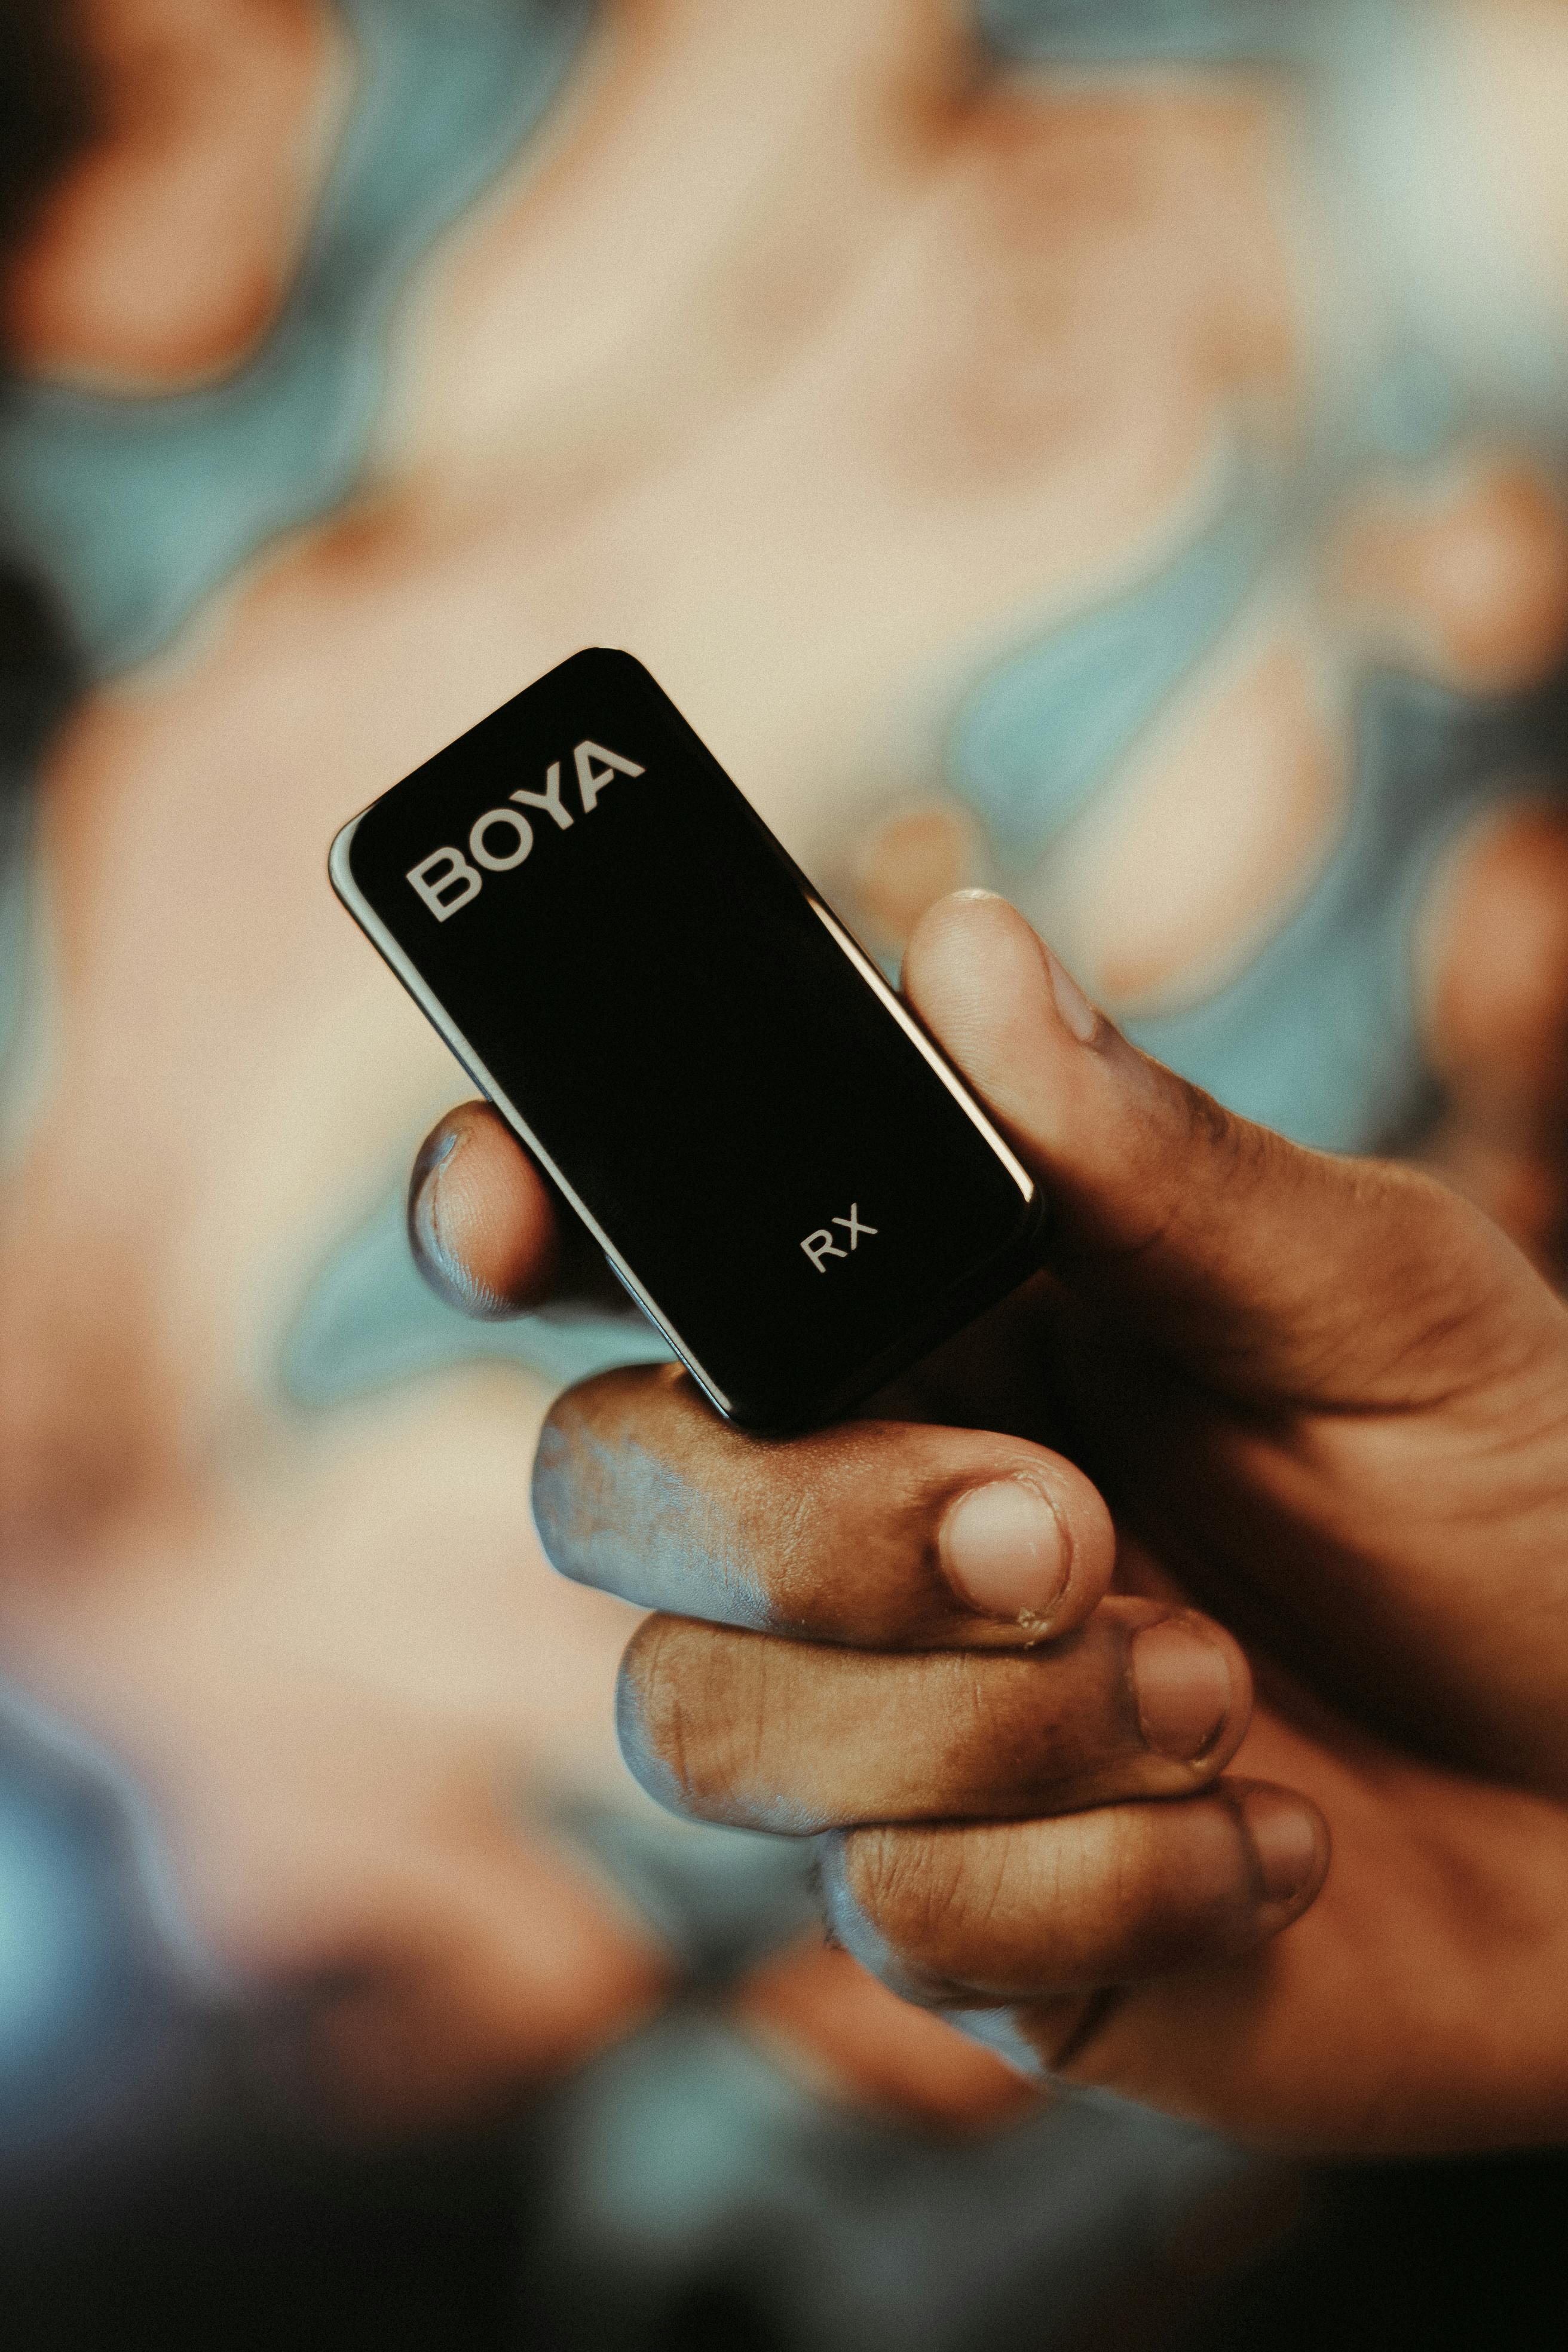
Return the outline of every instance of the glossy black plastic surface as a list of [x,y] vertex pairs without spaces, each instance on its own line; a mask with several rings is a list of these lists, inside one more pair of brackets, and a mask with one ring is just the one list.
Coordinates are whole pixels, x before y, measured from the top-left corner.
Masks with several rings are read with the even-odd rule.
[[340,834],[331,862],[338,891],[499,1108],[560,1181],[722,1412],[759,1430],[800,1428],[844,1408],[1016,1281],[1033,1263],[1038,1198],[1011,1154],[649,674],[627,655],[595,648],[567,660],[395,786]]

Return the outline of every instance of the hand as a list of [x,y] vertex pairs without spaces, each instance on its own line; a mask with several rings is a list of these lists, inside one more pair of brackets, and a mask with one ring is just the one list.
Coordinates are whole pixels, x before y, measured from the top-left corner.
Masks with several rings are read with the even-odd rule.
[[[619,1688],[623,1748],[644,1783],[683,1812],[791,1832],[826,1831],[826,1906],[842,1942],[908,1998],[963,2014],[1038,2065],[1239,2130],[1307,2146],[1387,2149],[1498,2144],[1560,2134],[1568,2097],[1568,1312],[1493,1225],[1423,1174],[1307,1153],[1229,1116],[1126,1045],[999,899],[950,899],[916,933],[905,973],[910,998],[1046,1182],[1055,1203],[1052,1271],[927,1365],[878,1416],[782,1444],[751,1441],[720,1423],[677,1370],[616,1372],[566,1394],[545,1423],[534,1508],[557,1566],[658,1610],[630,1644]],[[458,1115],[464,1143],[416,1202],[427,1253],[492,1303],[531,1296],[557,1247],[546,1192],[500,1123],[478,1108]],[[1043,1440],[1054,1435],[1097,1472],[1100,1488]]]

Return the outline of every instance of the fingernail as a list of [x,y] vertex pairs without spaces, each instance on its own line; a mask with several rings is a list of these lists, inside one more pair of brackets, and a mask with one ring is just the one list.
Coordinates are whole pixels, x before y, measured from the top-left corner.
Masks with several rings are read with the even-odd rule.
[[447,1302],[471,1315],[491,1311],[498,1303],[480,1288],[443,1237],[441,1205],[442,1180],[464,1140],[468,1130],[460,1121],[437,1129],[422,1148],[412,1171],[407,1215],[408,1233],[416,1263],[431,1287]]
[[454,1156],[462,1137],[460,1129],[447,1125],[427,1137],[417,1156],[411,1175],[408,1206],[408,1230],[417,1255],[445,1274],[447,1270],[447,1255],[440,1236],[438,1199],[441,1172]]
[[1228,1659],[1219,1645],[1184,1619],[1172,1618],[1139,1631],[1131,1643],[1131,1665],[1140,1727],[1146,1746],[1166,1758],[1194,1761],[1212,1747],[1223,1729],[1232,1706],[1233,1690]]
[[1071,975],[1050,949],[1047,947],[1046,955],[1052,991],[1058,1014],[1070,1034],[1080,1042],[1087,1044],[1093,1042],[1100,1024],[1100,1015]]
[[1245,1823],[1254,1852],[1259,1878],[1268,1900],[1283,1903],[1293,1899],[1320,1871],[1322,1837],[1315,1816],[1289,1792],[1268,1790],[1248,1791],[1241,1803]]
[[1070,1548],[1063,1524],[1044,1494],[1020,1478],[1004,1478],[970,1490],[951,1506],[939,1534],[939,1553],[945,1574],[963,1601],[980,1614],[1023,1622],[1047,1617],[1065,1590],[1070,1566]]

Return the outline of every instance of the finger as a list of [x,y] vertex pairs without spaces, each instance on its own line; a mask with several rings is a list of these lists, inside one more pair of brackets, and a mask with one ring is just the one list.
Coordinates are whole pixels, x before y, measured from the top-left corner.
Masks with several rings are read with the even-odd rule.
[[1280,1931],[1312,1902],[1328,1866],[1328,1830],[1317,1810],[1292,1791],[1238,1780],[1180,1803],[1113,1805],[1051,1820],[929,1827],[879,1826],[838,1833],[826,1843],[823,1879],[829,1927],[853,1954],[904,1996],[934,2006],[1056,1999],[1219,1963]]
[[408,1199],[408,1230],[415,1258],[426,1278],[442,1297],[468,1315],[487,1319],[504,1317],[542,1301],[552,1287],[562,1255],[559,1222],[545,1181],[504,1122],[489,1105],[476,1100],[447,1113],[425,1141],[415,1161]]
[[1034,1817],[1131,1798],[1184,1796],[1215,1779],[1240,1744],[1250,1709],[1250,1678],[1240,1648],[1215,1623],[1146,1601],[1111,1600],[1066,1639],[1030,1651],[946,1651],[890,1654],[788,1641],[664,1615],[649,1619],[630,1644],[621,1669],[616,1707],[623,1755],[640,1783],[661,1803],[691,1818],[802,1835],[858,1823]]
[[408,1232],[416,1263],[438,1296],[468,1315],[483,1319],[501,1318],[563,1297],[630,1314],[626,1296],[611,1276],[597,1245],[490,1105],[474,1101],[447,1113],[423,1144],[416,1160],[408,1197]]
[[533,1512],[548,1556],[563,1573],[646,1606],[737,1625],[876,1648],[1016,1644],[1068,1631],[1087,1618],[1109,1587],[1116,1543],[1108,1510],[1091,1483],[1062,1457],[1026,1440],[961,1429],[860,1421],[781,1443],[744,1437],[716,1418],[676,1367],[616,1370],[579,1385],[558,1399],[544,1425],[534,1467]]
[[1019,914],[993,895],[968,891],[932,908],[911,939],[903,978],[912,1004],[970,1078],[1047,1187],[1058,1218],[1052,1261],[1067,1280],[1220,1389],[1253,1400],[1333,1406],[1414,1403],[1464,1389],[1520,1360],[1521,1348],[1560,1346],[1562,1311],[1537,1284],[1530,1314],[1519,1314],[1522,1261],[1491,1224],[1429,1178],[1409,1169],[1308,1151],[1237,1116],[1131,1046],[1087,1001]]

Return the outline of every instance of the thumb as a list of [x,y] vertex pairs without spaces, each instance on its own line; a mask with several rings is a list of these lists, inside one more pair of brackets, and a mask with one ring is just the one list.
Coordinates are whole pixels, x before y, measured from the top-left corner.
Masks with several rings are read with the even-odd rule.
[[[1212,1387],[1251,1403],[1337,1408],[1411,1405],[1468,1388],[1517,1358],[1555,1301],[1524,1260],[1483,1216],[1414,1169],[1307,1150],[1236,1115],[1132,1046],[1089,1003],[1024,919],[1001,898],[973,890],[944,899],[921,920],[908,948],[902,982],[909,1002],[975,1088],[1047,1191],[1050,1262],[1072,1288],[1112,1311]],[[1538,1305],[1521,1318],[1521,1285]]]

